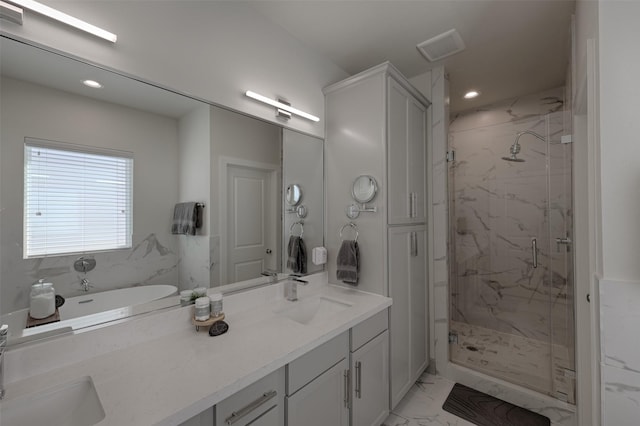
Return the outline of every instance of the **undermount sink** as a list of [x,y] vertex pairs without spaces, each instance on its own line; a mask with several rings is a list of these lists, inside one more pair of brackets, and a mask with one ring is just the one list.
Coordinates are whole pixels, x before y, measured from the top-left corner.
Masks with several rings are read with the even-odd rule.
[[18,396],[14,399],[9,399],[0,404],[1,412],[0,418],[2,426],[31,426],[35,425],[60,426],[85,426],[94,425],[104,419],[105,414],[91,377],[87,376],[70,382],[25,395]]
[[332,315],[340,312],[352,306],[350,303],[324,296],[315,296],[286,303],[285,307],[279,309],[273,312],[277,314],[282,315],[292,320],[304,325],[310,325],[323,322]]

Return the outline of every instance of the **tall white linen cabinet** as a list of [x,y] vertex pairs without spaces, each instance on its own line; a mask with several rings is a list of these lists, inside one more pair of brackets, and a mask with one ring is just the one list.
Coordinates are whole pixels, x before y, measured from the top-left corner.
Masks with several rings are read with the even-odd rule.
[[[327,248],[330,254],[328,265],[330,282],[341,284],[336,277],[336,256],[343,239],[357,238],[360,250],[360,276],[356,288],[391,297],[394,301],[389,313],[389,409],[393,409],[428,366],[428,356],[427,225],[427,127],[429,100],[410,84],[392,64],[387,62],[325,88],[325,156]],[[371,176],[377,181],[377,195],[365,205],[357,204],[364,210],[353,220],[347,216],[347,207],[356,203],[352,196],[352,184],[361,175]],[[343,227],[351,221],[356,227]]]

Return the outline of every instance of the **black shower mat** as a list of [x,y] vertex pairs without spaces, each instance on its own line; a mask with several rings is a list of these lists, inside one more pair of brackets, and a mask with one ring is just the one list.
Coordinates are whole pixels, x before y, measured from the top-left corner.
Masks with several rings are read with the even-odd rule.
[[446,411],[464,419],[479,426],[550,426],[550,422],[549,418],[517,406],[457,383],[456,383],[451,391],[442,408]]

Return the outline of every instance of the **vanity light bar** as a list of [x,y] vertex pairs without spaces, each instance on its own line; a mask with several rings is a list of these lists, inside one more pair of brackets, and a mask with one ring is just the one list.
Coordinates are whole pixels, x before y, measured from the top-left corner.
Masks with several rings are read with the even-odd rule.
[[251,98],[262,102],[275,107],[279,109],[302,117],[315,122],[319,122],[319,118],[313,115],[300,110],[279,101],[275,100],[269,98],[251,91],[246,91],[245,95]]
[[117,35],[95,26],[79,19],[71,16],[45,5],[32,0],[7,0],[12,3],[53,19],[91,34],[104,39],[113,43],[115,43],[117,39]]

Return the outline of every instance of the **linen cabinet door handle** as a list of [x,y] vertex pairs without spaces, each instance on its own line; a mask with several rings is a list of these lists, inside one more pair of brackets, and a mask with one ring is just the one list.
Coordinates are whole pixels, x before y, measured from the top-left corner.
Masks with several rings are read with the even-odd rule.
[[537,268],[538,266],[537,246],[537,240],[536,238],[532,238],[531,243],[532,241],[532,256],[533,268]]
[[227,425],[232,425],[265,403],[273,398],[277,395],[277,391],[273,390],[266,392],[260,397],[239,410],[233,412],[225,421]]
[[344,390],[343,388],[344,394],[344,406],[349,409],[350,391],[350,380],[349,376],[350,372],[347,368],[347,370],[344,370],[343,374]]
[[410,235],[410,254],[413,258],[418,256],[418,248],[417,233],[415,232],[411,232]]
[[411,217],[413,218],[417,217],[417,193],[413,192],[415,193],[411,193],[412,203]]
[[356,382],[355,387],[355,394],[358,399],[361,399],[361,377],[362,363],[359,361],[355,363]]
[[412,218],[413,212],[413,193],[409,193],[408,196],[408,204],[409,202],[408,209],[408,214],[409,218]]

